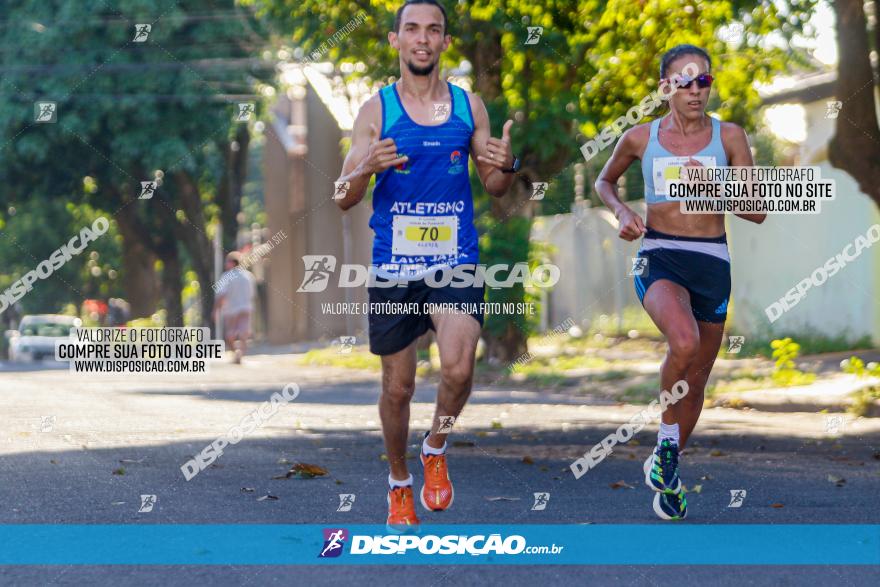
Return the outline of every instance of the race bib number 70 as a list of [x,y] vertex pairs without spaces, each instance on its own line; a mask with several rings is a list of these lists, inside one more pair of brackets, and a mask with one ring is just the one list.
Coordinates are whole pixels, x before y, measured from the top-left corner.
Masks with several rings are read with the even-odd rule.
[[393,219],[392,234],[392,253],[396,255],[413,256],[452,255],[457,254],[458,220],[456,216],[417,216],[395,215]]

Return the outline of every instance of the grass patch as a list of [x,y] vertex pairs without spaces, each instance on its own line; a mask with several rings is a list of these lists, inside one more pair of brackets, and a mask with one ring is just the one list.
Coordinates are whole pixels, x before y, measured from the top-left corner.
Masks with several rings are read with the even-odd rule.
[[654,377],[643,382],[628,386],[618,398],[622,401],[630,403],[643,404],[648,404],[651,400],[659,398],[660,386],[660,382],[659,377]]
[[706,397],[712,397],[719,394],[740,392],[760,389],[775,386],[770,377],[752,376],[730,379],[720,379],[713,384],[707,386],[705,393]]
[[381,370],[381,361],[380,357],[371,353],[364,347],[353,347],[350,353],[340,353],[338,347],[334,346],[325,348],[309,350],[301,360],[301,364],[313,366],[323,366],[376,371]]
[[572,378],[555,373],[532,373],[526,376],[525,381],[542,387],[558,387],[567,383]]
[[796,372],[798,373],[786,373],[784,378],[769,376],[747,375],[736,376],[717,380],[714,384],[707,386],[706,397],[712,397],[719,394],[732,393],[772,388],[808,385],[815,381],[816,375],[812,373]]
[[628,378],[636,374],[633,371],[612,369],[612,370],[607,371],[593,375],[588,376],[588,379],[592,382],[603,382],[614,381]]
[[661,333],[649,316],[640,305],[625,308],[620,314],[602,314],[593,321],[589,330],[590,334],[600,333],[604,336],[616,336],[627,335],[632,331],[636,331],[641,337],[660,337]]
[[[867,349],[873,347],[870,337],[866,336],[853,341],[844,336],[830,337],[820,335],[800,334],[791,336],[800,346],[800,355],[807,355],[854,350]],[[786,337],[784,335],[770,337],[754,337],[746,336],[744,343],[739,354],[739,358],[750,357],[758,357],[771,358],[773,351],[770,344],[773,340]],[[726,351],[726,338],[721,350]],[[728,334],[737,334],[732,332]]]
[[535,357],[525,363],[517,365],[510,373],[515,374],[524,374],[527,379],[535,376],[554,375],[564,378],[564,372],[579,369],[602,369],[610,367],[610,362],[599,357],[579,355],[564,355],[548,357]]

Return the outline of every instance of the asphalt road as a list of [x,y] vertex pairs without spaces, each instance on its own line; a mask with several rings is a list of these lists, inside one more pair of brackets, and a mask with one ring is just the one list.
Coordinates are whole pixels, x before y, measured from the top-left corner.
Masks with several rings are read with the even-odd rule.
[[[379,380],[372,374],[299,366],[293,357],[263,355],[248,360],[244,366],[216,365],[210,374],[197,376],[97,377],[72,376],[65,370],[0,368],[0,524],[351,524],[384,522],[386,472],[376,407]],[[567,469],[570,463],[636,412],[636,406],[588,405],[576,397],[494,388],[477,390],[458,423],[449,464],[457,492],[453,509],[440,513],[418,512],[423,522],[449,524],[664,524],[651,511],[651,492],[642,485],[641,464],[650,448],[657,428],[648,428],[579,480]],[[839,434],[829,434],[826,415],[766,413],[715,408],[705,411],[691,449],[682,458],[682,478],[690,491],[688,524],[880,524],[880,420],[848,419]],[[228,585],[296,584],[329,585],[349,580],[392,585],[533,584],[539,581],[588,583],[618,581],[633,584],[801,584],[807,579],[850,585],[877,584],[880,570],[868,567],[488,566],[455,566],[326,568],[237,566],[205,567],[53,566],[0,568],[3,584]],[[187,482],[180,470],[181,465],[292,381],[302,392],[257,430],[228,448],[215,464]],[[412,410],[413,455],[417,455],[417,438],[431,418],[434,385],[428,380],[418,386]],[[318,464],[330,473],[317,479],[275,479],[297,462]],[[676,544],[645,544],[636,537],[622,548],[665,548],[674,563]],[[337,512],[340,492],[357,495],[351,512]],[[534,491],[551,494],[546,510],[531,511]],[[142,493],[158,496],[150,513],[138,513]],[[741,508],[728,508],[733,488],[748,492]],[[417,481],[422,477],[417,459],[410,460]],[[279,499],[258,501],[266,493]]]

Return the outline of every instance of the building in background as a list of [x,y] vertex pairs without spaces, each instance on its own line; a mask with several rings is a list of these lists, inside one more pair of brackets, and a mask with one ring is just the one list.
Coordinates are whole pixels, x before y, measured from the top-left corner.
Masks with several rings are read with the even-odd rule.
[[[313,340],[331,340],[341,336],[356,336],[358,344],[366,340],[366,315],[324,313],[321,304],[341,302],[367,302],[366,287],[337,288],[338,268],[344,263],[369,265],[371,256],[372,236],[368,223],[372,205],[368,199],[343,214],[333,201],[334,183],[342,168],[343,158],[342,140],[350,134],[353,122],[350,98],[353,90],[322,71],[321,64],[312,66],[288,65],[281,72],[282,87],[265,129],[266,141],[264,162],[265,184],[265,203],[270,235],[282,230],[289,236],[273,250],[266,270],[267,340],[274,344]],[[305,280],[305,256],[334,259],[337,270],[333,272],[325,289],[313,292],[298,291]],[[365,91],[355,93],[361,101],[370,95]]]

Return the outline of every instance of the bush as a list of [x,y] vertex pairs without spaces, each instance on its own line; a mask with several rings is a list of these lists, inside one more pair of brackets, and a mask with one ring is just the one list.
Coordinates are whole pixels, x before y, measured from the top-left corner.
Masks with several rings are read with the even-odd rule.
[[775,384],[782,387],[811,384],[815,379],[815,374],[809,373],[805,373],[797,369],[794,360],[799,354],[801,346],[788,336],[787,338],[774,340],[771,342],[772,354],[775,364],[772,375],[772,379]]

